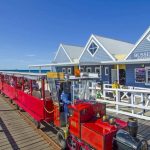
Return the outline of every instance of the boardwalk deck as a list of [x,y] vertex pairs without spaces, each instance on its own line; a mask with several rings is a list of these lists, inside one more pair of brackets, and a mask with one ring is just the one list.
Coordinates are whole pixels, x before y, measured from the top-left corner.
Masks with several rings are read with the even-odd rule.
[[[28,150],[32,149],[33,150],[48,150],[55,149],[47,143],[29,124],[25,122],[17,112],[9,106],[9,104],[3,99],[5,98],[0,97],[0,150],[10,150],[15,149]],[[139,125],[139,129],[138,134],[144,136],[145,136],[149,135],[148,138],[148,144],[150,145],[150,121],[142,120],[143,119],[138,119]],[[124,115],[111,113],[109,111],[109,115],[112,115],[120,118],[127,121],[128,118],[129,117]],[[48,133],[50,137],[51,135],[54,140],[57,137],[52,134],[50,133],[52,132],[43,127],[43,132],[44,130],[44,129],[47,130],[47,135]],[[150,146],[149,147],[150,150]]]
[[8,103],[3,100],[4,99],[0,97],[0,150],[18,150],[16,149],[27,150],[31,149],[34,150],[50,150],[55,149],[50,145],[24,120],[21,117],[15,110],[10,107]]

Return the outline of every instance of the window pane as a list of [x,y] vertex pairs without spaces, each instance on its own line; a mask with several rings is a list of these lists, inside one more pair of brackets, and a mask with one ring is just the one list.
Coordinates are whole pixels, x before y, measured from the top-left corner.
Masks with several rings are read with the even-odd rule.
[[88,49],[89,49],[90,52],[93,56],[96,51],[97,49],[98,48],[96,44],[92,42]]
[[145,68],[136,68],[135,71],[135,82],[141,82],[141,83],[145,82],[146,73],[145,72]]

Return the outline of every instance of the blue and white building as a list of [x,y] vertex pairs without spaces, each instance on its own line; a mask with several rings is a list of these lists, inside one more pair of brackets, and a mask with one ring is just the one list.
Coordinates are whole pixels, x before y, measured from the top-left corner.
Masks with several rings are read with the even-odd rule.
[[72,45],[62,44],[61,43],[57,51],[53,61],[53,65],[54,63],[56,67],[56,71],[59,72],[63,72],[67,74],[74,74],[74,71],[75,67],[79,65],[79,58],[81,54],[83,51],[84,47]]
[[[100,36],[95,35],[91,35],[81,55],[79,60],[81,68],[84,72],[95,72],[100,74],[101,80],[105,83],[111,83],[115,80],[117,79],[117,66],[113,64],[121,59],[125,58],[129,52],[130,52],[134,45],[126,42],[121,41],[108,38]],[[118,71],[122,72],[121,71],[121,69],[125,72],[124,68],[121,66]],[[121,74],[120,79],[123,78],[124,78],[125,73],[123,74]]]
[[150,86],[150,27],[146,31],[137,42],[136,44],[133,44],[126,42],[121,41],[96,35],[91,35],[85,46],[81,47],[81,46],[70,45],[64,44],[60,44],[55,57],[51,64],[43,65],[32,65],[31,67],[54,66],[58,72],[63,72],[69,74],[74,74],[74,70],[78,67],[81,72],[95,73],[99,73],[101,80],[105,83],[112,83],[114,80],[118,80],[122,84],[134,86],[146,87]]
[[126,84],[129,85],[135,86],[146,87],[150,86],[150,27],[149,27],[137,42],[133,48],[130,52],[125,59],[125,63],[129,63],[127,64],[126,65],[126,77],[127,79]]

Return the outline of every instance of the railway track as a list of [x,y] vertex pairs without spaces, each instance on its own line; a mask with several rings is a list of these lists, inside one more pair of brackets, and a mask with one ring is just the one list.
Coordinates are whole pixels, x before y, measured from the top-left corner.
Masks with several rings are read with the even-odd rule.
[[52,148],[56,150],[61,150],[61,148],[58,144],[56,140],[56,133],[55,133],[56,131],[47,124],[42,124],[40,129],[37,129],[36,125],[35,124],[33,119],[25,112],[21,110],[17,110],[16,107],[17,106],[12,103],[11,102],[9,98],[4,96],[0,96],[0,98],[4,99],[11,108],[17,112],[26,123],[36,131],[37,134],[38,132],[38,136],[39,135],[47,142],[50,147],[54,147]]

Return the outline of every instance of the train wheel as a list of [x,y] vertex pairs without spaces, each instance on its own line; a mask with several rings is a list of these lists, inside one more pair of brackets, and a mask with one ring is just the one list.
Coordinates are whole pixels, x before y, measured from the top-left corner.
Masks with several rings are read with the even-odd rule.
[[66,141],[64,137],[63,131],[58,131],[57,134],[57,140],[59,144],[63,150],[66,149]]
[[39,121],[34,120],[34,123],[38,130],[40,128],[41,124]]
[[70,137],[68,137],[67,141],[68,147],[72,150],[76,150],[77,148],[78,147],[76,142],[72,140],[72,139],[71,135]]

